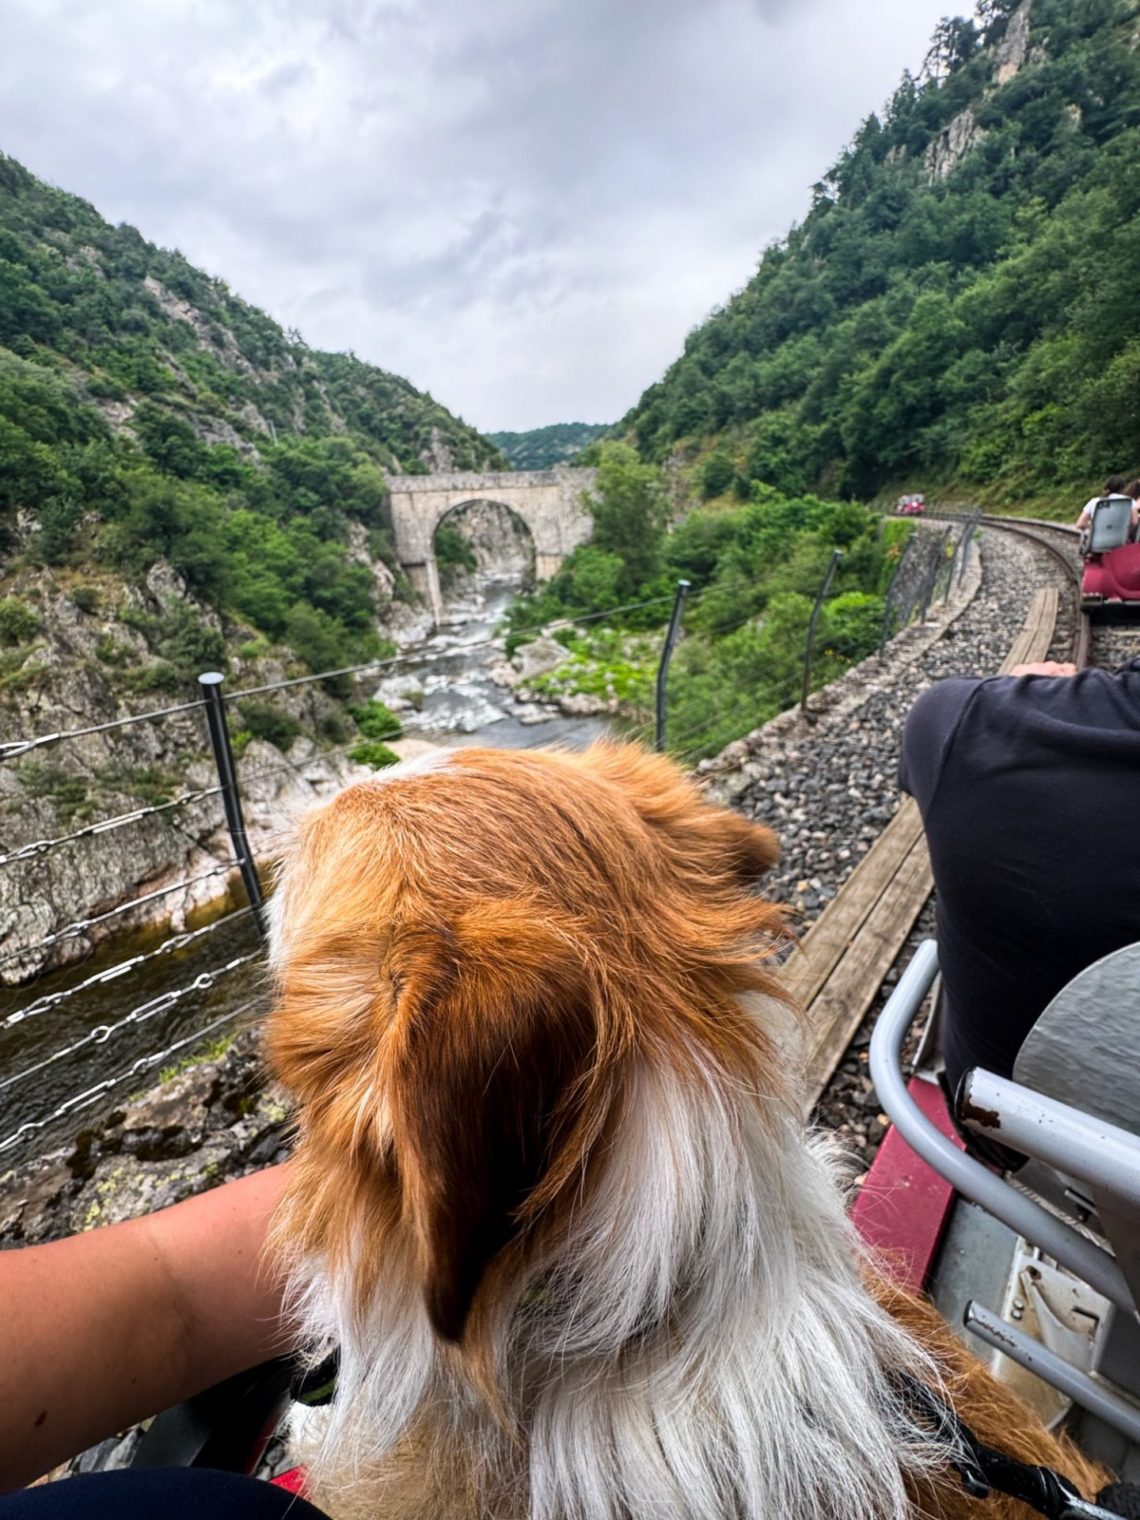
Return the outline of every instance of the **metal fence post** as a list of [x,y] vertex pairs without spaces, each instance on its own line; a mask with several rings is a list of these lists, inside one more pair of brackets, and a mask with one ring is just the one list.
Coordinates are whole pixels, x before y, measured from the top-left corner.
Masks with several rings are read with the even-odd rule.
[[912,531],[905,543],[884,595],[884,611],[878,651],[881,657],[888,634],[888,629],[891,611],[891,598],[904,566],[917,537],[917,531]]
[[833,549],[832,557],[822,582],[810,617],[805,648],[802,692],[800,705],[802,713],[806,713],[806,706],[808,697],[816,627],[821,609],[832,583],[836,569],[843,556],[842,550]]
[[205,703],[209,735],[220,782],[226,821],[236,860],[259,931],[263,938],[267,936],[268,926],[263,891],[246,832],[222,693],[223,674],[217,672],[205,672],[198,679]]
[[656,717],[655,748],[658,753],[664,752],[666,732],[666,696],[668,671],[680,624],[685,599],[691,583],[686,579],[678,579],[671,617],[658,668],[656,684]]

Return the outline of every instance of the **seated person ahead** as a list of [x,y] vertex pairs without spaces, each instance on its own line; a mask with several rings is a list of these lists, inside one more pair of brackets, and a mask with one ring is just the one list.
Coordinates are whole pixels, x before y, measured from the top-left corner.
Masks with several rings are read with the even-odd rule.
[[1131,487],[1126,487],[1124,476],[1114,474],[1107,478],[1102,495],[1091,498],[1082,509],[1076,525],[1080,529],[1084,530],[1090,526],[1095,507],[1100,500],[1116,497],[1132,499],[1132,527],[1136,527],[1138,514],[1136,501]]
[[919,697],[905,722],[899,784],[916,798],[923,817],[936,886],[939,951],[944,990],[941,1044],[951,1090],[974,1065],[1009,1078],[1020,1045],[1051,999],[1074,975],[1105,954],[1140,938],[1140,658],[1116,673],[1048,664],[1018,667],[1012,676],[942,680]]

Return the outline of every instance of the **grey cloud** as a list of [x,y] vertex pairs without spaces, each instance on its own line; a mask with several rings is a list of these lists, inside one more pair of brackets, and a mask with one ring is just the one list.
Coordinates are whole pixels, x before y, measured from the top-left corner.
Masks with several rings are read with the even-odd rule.
[[7,0],[0,12],[0,98],[5,102],[1,145],[45,177],[92,200],[111,220],[132,220],[146,236],[179,248],[319,346],[344,347],[407,376],[484,428],[620,415],[677,354],[688,330],[750,275],[759,249],[805,211],[809,190],[863,117],[891,92],[904,66],[916,67],[945,0],[483,0],[243,0],[98,1],[94,8],[46,8],[40,0]]

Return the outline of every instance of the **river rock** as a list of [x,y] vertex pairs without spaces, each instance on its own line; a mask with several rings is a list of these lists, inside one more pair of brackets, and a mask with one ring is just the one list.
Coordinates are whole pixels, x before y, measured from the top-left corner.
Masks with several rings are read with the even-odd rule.
[[521,683],[523,678],[519,671],[507,660],[503,660],[490,667],[487,673],[490,680],[498,685],[508,687],[513,689]]
[[520,647],[513,656],[512,663],[523,682],[549,673],[567,661],[567,650],[549,635],[541,635],[533,641]]
[[290,1139],[290,1113],[286,1097],[264,1078],[257,1029],[241,1034],[221,1057],[191,1067],[109,1115],[63,1149],[0,1175],[0,1246],[33,1243],[152,1211],[286,1157]]
[[381,681],[374,693],[374,699],[386,705],[394,712],[420,709],[425,693],[424,684],[418,676],[408,674],[391,676]]
[[558,697],[558,707],[562,713],[569,716],[592,716],[606,714],[617,709],[614,700],[587,693],[576,693]]

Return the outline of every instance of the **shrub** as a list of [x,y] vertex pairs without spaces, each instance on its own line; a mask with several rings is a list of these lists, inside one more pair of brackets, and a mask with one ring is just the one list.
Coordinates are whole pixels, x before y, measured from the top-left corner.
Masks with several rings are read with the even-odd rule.
[[89,614],[93,614],[98,611],[100,604],[100,593],[97,587],[87,584],[78,584],[72,588],[70,595],[71,602],[82,611]]
[[118,641],[111,634],[104,634],[96,643],[94,647],[95,656],[101,663],[116,667],[124,666],[133,662],[135,657],[131,647]]
[[41,620],[27,603],[15,597],[0,597],[0,644],[11,646],[26,642],[38,632],[41,626]]
[[856,661],[864,658],[875,650],[880,638],[884,608],[883,599],[879,596],[853,590],[835,598],[826,604],[823,610],[823,623],[819,645],[834,653]]
[[349,706],[349,711],[356,723],[360,733],[366,740],[378,740],[398,737],[401,731],[400,721],[385,704],[371,698],[367,703]]
[[270,702],[252,699],[237,703],[242,722],[242,728],[252,737],[269,743],[284,751],[302,731],[302,725],[296,718]]
[[441,578],[445,583],[455,579],[461,571],[473,572],[477,567],[477,559],[472,547],[454,525],[444,522],[436,529],[434,543],[435,555]]
[[355,763],[369,766],[375,769],[381,769],[399,762],[399,757],[384,743],[372,740],[359,744],[349,751],[349,758]]
[[701,493],[705,500],[721,495],[733,484],[736,474],[732,461],[727,454],[717,452],[710,455],[705,461],[701,471]]

